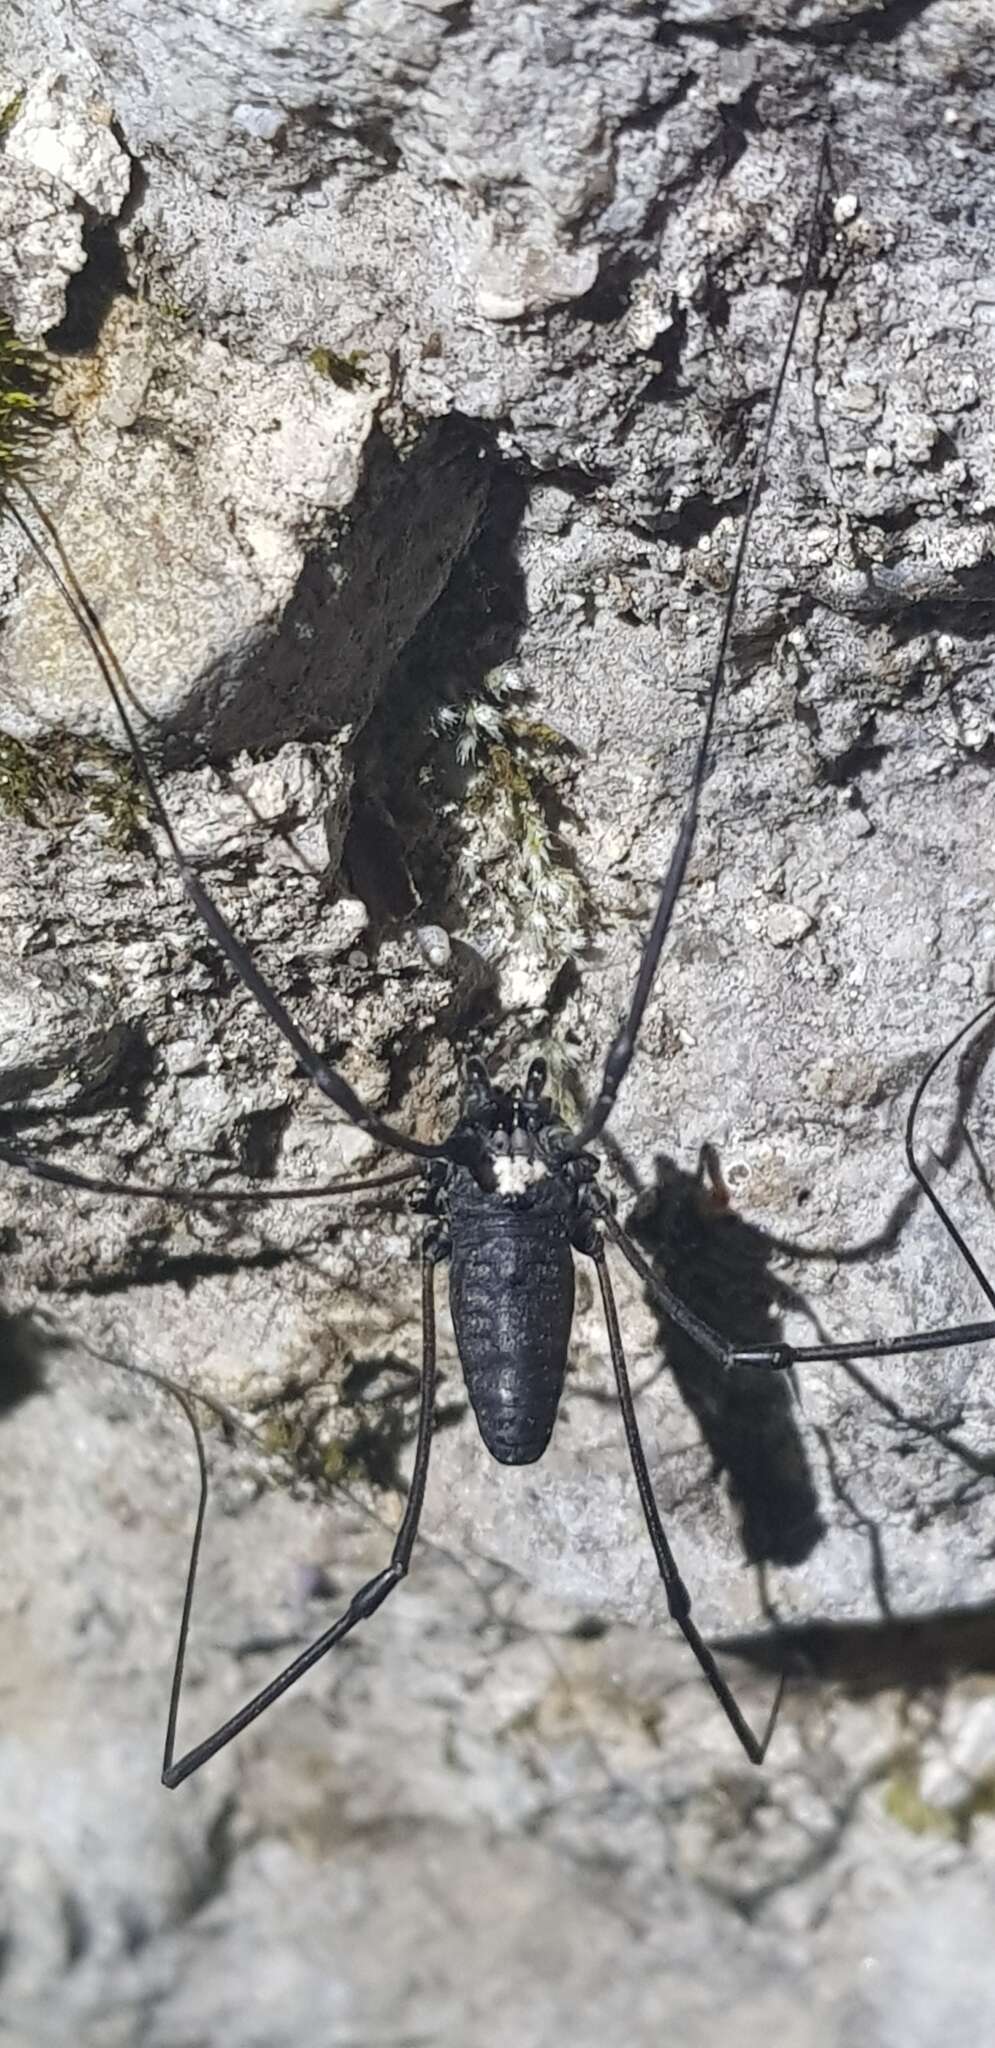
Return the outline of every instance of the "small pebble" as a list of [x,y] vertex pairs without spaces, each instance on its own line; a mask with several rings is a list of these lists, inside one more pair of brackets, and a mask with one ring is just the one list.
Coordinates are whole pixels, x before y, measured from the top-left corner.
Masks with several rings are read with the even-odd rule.
[[797,905],[785,903],[771,906],[765,913],[763,923],[766,936],[774,946],[783,947],[793,944],[813,928],[813,919]]
[[438,972],[444,971],[450,962],[451,954],[450,940],[444,929],[437,925],[425,925],[417,929],[416,936],[418,944],[429,965]]

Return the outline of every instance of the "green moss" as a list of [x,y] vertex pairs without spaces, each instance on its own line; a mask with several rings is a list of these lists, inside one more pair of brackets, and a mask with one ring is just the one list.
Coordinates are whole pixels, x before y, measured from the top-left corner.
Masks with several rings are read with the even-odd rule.
[[253,1434],[262,1449],[269,1455],[293,1458],[299,1445],[300,1432],[293,1427],[287,1417],[272,1415],[254,1429]]
[[543,721],[530,719],[518,713],[506,713],[504,722],[508,731],[521,741],[535,748],[556,752],[567,751],[569,744],[557,729]]
[[922,1796],[919,1786],[919,1773],[917,1768],[904,1765],[895,1770],[885,1787],[883,1803],[887,1814],[907,1831],[916,1835],[932,1834],[956,1840],[959,1831],[955,1811],[926,1801]]
[[963,1803],[960,1810],[964,1815],[969,1826],[976,1820],[995,1816],[995,1771],[990,1771],[978,1780]]
[[388,1411],[372,1424],[361,1418],[349,1433],[323,1442],[305,1416],[271,1416],[254,1433],[264,1452],[287,1460],[302,1477],[328,1488],[363,1480],[380,1491],[399,1485],[396,1460],[403,1441],[403,1416]]
[[[116,851],[125,852],[136,843],[144,822],[145,812],[144,791],[130,758],[125,759],[109,748],[100,750],[105,763],[105,775],[92,788],[91,808],[105,819],[107,826],[107,842]],[[97,744],[91,742],[91,754]]]
[[[467,799],[467,809],[483,818],[500,818],[508,841],[511,860],[505,880],[511,894],[522,908],[524,919],[539,934],[583,929],[587,909],[581,884],[569,864],[549,815],[551,790],[541,764],[537,763],[521,737],[506,719],[504,737],[488,747],[473,780]],[[528,735],[531,748],[546,749],[551,728],[537,726]]]
[[0,806],[7,814],[29,821],[32,803],[32,775],[30,759],[27,751],[20,742],[7,735],[0,735]]
[[48,824],[74,807],[75,788],[71,750],[61,735],[43,745],[32,745],[5,734],[0,734],[0,806],[6,813],[32,825]]
[[107,841],[114,849],[122,852],[134,844],[143,823],[144,811],[141,787],[131,763],[100,739],[81,741],[62,733],[32,744],[0,732],[0,810],[38,828],[74,821],[89,811],[104,817]]
[[[563,809],[561,760],[573,751],[561,733],[546,721],[530,717],[513,701],[522,689],[513,666],[502,663],[482,677],[475,693],[456,703],[445,703],[435,712],[434,729],[452,743],[458,766],[471,769],[465,800],[467,813],[485,823],[488,861],[493,854],[495,827],[507,843],[509,857],[502,875],[502,886],[514,904],[517,922],[541,938],[575,936],[586,928],[589,908],[579,876],[575,873],[556,825]],[[461,865],[471,886],[478,877],[481,856],[472,837],[461,856]]]
[[44,351],[19,339],[8,316],[0,313],[0,496],[6,478],[16,476],[32,458],[41,440],[55,422],[47,404],[52,374]]
[[[30,744],[0,731],[0,809],[34,826],[70,821],[90,809],[106,820],[108,844],[121,851],[134,843],[143,815],[140,785],[130,761],[101,740],[78,740],[62,732]],[[40,442],[56,422],[47,404],[52,370],[43,351],[20,340],[8,318],[0,313],[0,508],[6,484],[16,483],[30,465]]]
[[924,1799],[921,1792],[919,1766],[914,1762],[906,1761],[898,1766],[886,1784],[883,1804],[888,1815],[909,1832],[918,1835],[933,1835],[967,1844],[976,1821],[995,1815],[995,1771],[984,1774],[960,1800],[949,1806],[940,1806]]
[[4,139],[18,118],[25,100],[25,90],[21,87],[0,110],[0,142]]
[[321,345],[310,350],[308,361],[317,374],[330,381],[337,387],[348,391],[368,382],[367,373],[363,367],[364,357],[361,351],[354,350],[345,355],[337,354]]
[[352,1468],[346,1443],[337,1439],[323,1447],[320,1460],[322,1477],[331,1487],[342,1482],[352,1475]]

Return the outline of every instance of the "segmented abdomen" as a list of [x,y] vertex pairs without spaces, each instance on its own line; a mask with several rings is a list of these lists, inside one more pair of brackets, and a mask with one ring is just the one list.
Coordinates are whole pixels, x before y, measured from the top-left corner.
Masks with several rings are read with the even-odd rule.
[[468,1392],[484,1443],[498,1462],[524,1465],[541,1458],[550,1438],[563,1385],[574,1302],[573,1256],[561,1207],[513,1209],[496,1197],[477,1199],[470,1215],[453,1213],[450,1298],[455,1333]]

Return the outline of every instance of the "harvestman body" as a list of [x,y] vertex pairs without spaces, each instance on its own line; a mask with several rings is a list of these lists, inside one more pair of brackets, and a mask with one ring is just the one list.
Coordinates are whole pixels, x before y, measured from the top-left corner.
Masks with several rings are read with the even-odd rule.
[[[342,1180],[308,1188],[205,1192],[103,1180],[50,1164],[4,1144],[0,1157],[45,1179],[98,1192],[165,1198],[183,1203],[314,1198],[420,1182],[413,1204],[426,1216],[422,1242],[423,1357],[415,1457],[404,1514],[387,1567],[364,1585],[329,1628],[217,1730],[175,1760],[175,1738],[187,1638],[207,1499],[207,1474],[202,1440],[190,1396],[169,1380],[195,1431],[201,1486],[167,1719],[163,1782],[174,1788],[231,1741],[387,1598],[409,1570],[426,1486],[436,1396],[434,1267],[447,1259],[453,1324],[469,1397],[487,1450],[501,1463],[520,1466],[540,1459],[551,1437],[564,1381],[574,1302],[574,1252],[594,1260],[625,1433],[643,1513],[670,1610],[750,1761],[762,1763],[776,1719],[780,1688],[761,1738],[754,1735],[691,1616],[690,1601],[662,1524],[637,1423],[606,1256],[606,1238],[637,1272],[670,1318],[721,1366],[783,1370],[796,1364],[926,1352],[995,1338],[995,1320],[922,1333],[807,1346],[736,1347],[701,1322],[647,1264],[616,1220],[596,1181],[598,1161],[589,1148],[604,1130],[630,1062],[692,848],[752,517],[817,243],[828,153],[823,143],[809,228],[805,265],[746,507],[686,808],[623,1024],[609,1050],[598,1095],[579,1133],[560,1123],[544,1093],[545,1065],[534,1060],[523,1087],[507,1091],[493,1085],[481,1060],[470,1060],[462,1115],[448,1138],[435,1145],[415,1140],[378,1118],[308,1042],[206,893],[179,843],[130,719],[124,677],[46,515],[23,480],[17,486],[51,546],[51,554],[15,503],[7,509],[58,585],[78,621],[113,699],[140,777],[196,910],[250,991],[293,1048],[303,1068],[339,1109],[383,1147],[409,1155],[414,1164],[373,1181]],[[920,1168],[913,1149],[914,1122],[922,1095],[941,1062],[995,1005],[993,999],[931,1063],[913,1097],[906,1129],[908,1165],[995,1310],[995,1292]]]

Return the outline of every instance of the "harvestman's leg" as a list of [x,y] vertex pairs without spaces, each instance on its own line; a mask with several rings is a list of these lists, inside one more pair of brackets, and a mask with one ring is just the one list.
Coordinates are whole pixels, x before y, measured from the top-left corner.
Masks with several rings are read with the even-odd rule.
[[877,1358],[943,1350],[955,1345],[995,1341],[995,1320],[952,1326],[928,1332],[906,1333],[894,1338],[872,1338],[836,1343],[796,1346],[785,1343],[759,1347],[739,1347],[732,1345],[694,1315],[645,1260],[607,1208],[607,1204],[596,1203],[597,1213],[607,1234],[674,1323],[699,1344],[705,1354],[723,1366],[788,1371],[797,1364]]
[[995,999],[989,998],[946,1043],[930,1063],[915,1089],[907,1114],[904,1141],[907,1163],[916,1181],[991,1304],[995,1307],[995,1292],[988,1278],[920,1164],[915,1147],[917,1117],[925,1094],[932,1079],[953,1051],[995,1012]]
[[810,208],[804,266],[772,393],[756,465],[752,477],[724,609],[720,637],[708,695],[703,729],[696,753],[689,792],[678,835],[661,888],[652,926],[643,950],[627,1013],[608,1051],[597,1096],[570,1148],[577,1152],[585,1150],[604,1128],[635,1052],[644,1013],[696,838],[700,800],[708,769],[712,735],[724,679],[726,657],[732,633],[751,529],[805,298],[814,278],[824,190],[829,169],[829,134],[823,134],[814,191]]
[[636,1417],[630,1382],[625,1361],[615,1302],[603,1247],[593,1253],[599,1282],[613,1366],[628,1449],[650,1539],[667,1596],[670,1615],[678,1625],[749,1759],[757,1766],[763,1763],[775,1726],[786,1679],[782,1675],[762,1737],[758,1738],[746,1721],[711,1652],[691,1620],[691,1598],[682,1579],[666,1535],[655,1498]]
[[200,1475],[200,1496],[191,1550],[171,1690],[161,1782],[169,1789],[175,1789],[255,1720],[361,1622],[373,1614],[406,1575],[417,1534],[426,1485],[433,1424],[436,1371],[434,1292],[434,1263],[430,1249],[422,1248],[422,1310],[423,1342],[420,1402],[415,1458],[406,1505],[388,1566],[365,1583],[332,1625],[221,1726],[174,1762],[176,1730],[186,1649],[207,1501],[207,1468],[201,1435],[194,1424]]
[[207,892],[183,848],[139,740],[126,700],[137,701],[94,611],[68,560],[56,527],[25,478],[18,477],[18,490],[49,538],[51,555],[17,505],[8,498],[0,502],[58,589],[84,637],[107,688],[153,814],[166,839],[183,886],[207,928],[245,986],[291,1046],[305,1072],[350,1120],[383,1146],[427,1161],[450,1156],[443,1147],[427,1144],[393,1128],[367,1107],[341,1074],[307,1040]]
[[[895,1337],[801,1346],[782,1344],[759,1347],[734,1347],[698,1319],[655,1272],[616,1220],[604,1195],[590,1197],[605,1231],[675,1324],[693,1338],[710,1358],[722,1365],[784,1371],[799,1363],[845,1361],[927,1353],[959,1345],[995,1341],[995,1320],[950,1326],[927,1332],[905,1333]],[[915,1089],[906,1121],[905,1146],[909,1167],[991,1306],[995,1309],[995,1289],[922,1169],[915,1152],[915,1123],[925,1091],[944,1061],[995,1009],[995,998],[989,997],[934,1057]],[[704,1146],[699,1158],[699,1167],[711,1171]]]
[[132,1182],[91,1175],[75,1169],[56,1165],[46,1159],[25,1153],[5,1142],[0,1142],[0,1162],[26,1172],[34,1178],[85,1192],[168,1201],[190,1207],[298,1201],[339,1194],[362,1193],[400,1184],[418,1177],[421,1171],[418,1167],[401,1169],[375,1178],[344,1177],[302,1186],[197,1189],[181,1184]]

